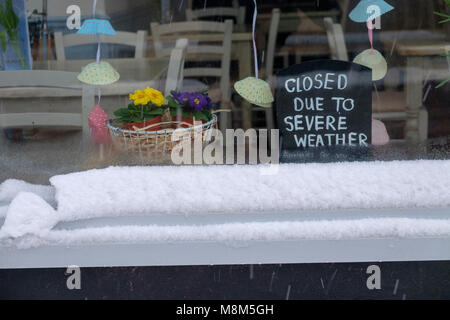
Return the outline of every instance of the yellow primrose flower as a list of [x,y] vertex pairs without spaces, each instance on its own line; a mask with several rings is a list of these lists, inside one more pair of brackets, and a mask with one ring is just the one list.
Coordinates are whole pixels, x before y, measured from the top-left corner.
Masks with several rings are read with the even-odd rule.
[[148,87],[144,89],[144,91],[147,97],[149,97],[151,103],[155,104],[156,106],[160,107],[165,103],[165,99],[162,93],[159,91]]
[[134,101],[134,105],[138,106],[139,105],[145,105],[149,103],[151,99],[143,90],[135,90],[134,93],[129,95],[130,100],[132,100]]

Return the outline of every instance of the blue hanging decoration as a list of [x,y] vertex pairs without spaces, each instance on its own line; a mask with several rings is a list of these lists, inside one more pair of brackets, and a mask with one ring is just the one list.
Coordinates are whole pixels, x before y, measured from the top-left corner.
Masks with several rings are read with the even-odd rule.
[[110,35],[112,36],[117,34],[117,33],[112,26],[108,20],[100,19],[87,19],[89,20],[85,20],[81,27],[78,31],[77,34],[97,34]]
[[355,8],[350,12],[349,17],[352,21],[367,24],[369,40],[371,47],[371,49],[363,51],[363,52],[356,56],[353,62],[363,65],[372,69],[372,80],[375,81],[380,80],[385,77],[387,70],[387,64],[385,59],[380,52],[374,49],[373,42],[373,32],[374,26],[372,22],[384,14],[394,9],[393,7],[383,0],[361,0]]
[[[81,27],[76,34],[92,34],[97,35],[97,38],[100,34],[107,35],[118,35],[108,20],[102,19],[96,19],[96,10],[97,0],[93,0],[93,15],[92,13],[93,18],[85,20]],[[97,61],[98,63],[98,58]]]
[[[361,0],[355,8],[350,12],[349,17],[352,21],[362,23],[367,22],[371,19],[375,19],[388,12],[395,8],[383,0]],[[368,10],[372,6],[376,6],[380,9],[374,14],[372,10]]]

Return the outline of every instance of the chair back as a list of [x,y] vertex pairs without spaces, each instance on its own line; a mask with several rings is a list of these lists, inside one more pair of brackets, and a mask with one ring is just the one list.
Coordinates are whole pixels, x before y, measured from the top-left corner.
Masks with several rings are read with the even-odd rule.
[[[184,68],[184,77],[214,77],[220,79],[220,87],[221,103],[228,104],[231,98],[230,71],[233,24],[233,20],[227,20],[223,23],[218,22],[202,21],[180,22],[161,25],[157,23],[151,23],[151,30],[156,57],[165,57],[172,54],[172,48],[164,48],[163,43],[171,39],[172,44],[174,37],[181,38],[184,36],[189,39],[194,36],[204,33],[207,35],[210,34],[215,37],[219,34],[220,36],[217,44],[213,44],[209,41],[205,44],[198,43],[196,44],[190,43],[186,51],[187,53],[186,60],[196,60],[200,62],[211,61],[220,61],[221,65],[220,67],[203,66]],[[231,121],[228,114],[222,112],[219,116],[221,130],[230,127]]]
[[94,90],[92,86],[82,85],[77,79],[78,73],[62,71],[32,70],[20,70],[16,71],[0,71],[0,98],[2,104],[9,99],[61,98],[68,97],[81,97],[80,112],[76,113],[46,112],[26,112],[4,113],[0,113],[0,128],[16,128],[42,126],[73,127],[82,128],[84,132],[89,132],[88,121],[89,114],[94,106]]
[[275,54],[276,45],[278,33],[278,28],[280,20],[280,13],[281,15],[280,9],[276,8],[272,10],[272,14],[271,18],[268,38],[266,52],[266,77],[270,82],[273,75],[273,69]]
[[237,25],[245,25],[246,9],[245,5],[240,7],[213,7],[195,10],[189,9],[186,10],[186,21],[194,21],[206,18],[217,17],[230,17],[235,19]]
[[177,40],[176,45],[171,54],[170,59],[165,88],[165,96],[167,96],[173,91],[182,88],[182,82],[184,78],[184,66],[187,46],[188,44],[188,39],[183,38]]
[[[148,32],[146,31],[138,31],[138,33],[118,31],[116,36],[108,36],[104,35],[100,36],[101,42],[103,43],[116,44],[130,46],[135,48],[135,58],[142,58],[146,56]],[[83,45],[94,44],[98,43],[97,38],[93,35],[80,35],[75,33],[71,34],[63,35],[62,32],[56,32],[55,37],[56,59],[59,61],[66,61],[65,48]]]
[[332,59],[347,61],[349,60],[347,49],[344,36],[343,30],[341,25],[333,22],[332,18],[326,17],[328,18],[324,18],[324,23],[326,30]]
[[221,43],[215,44],[203,44],[199,43],[195,44],[189,44],[187,51],[187,58],[198,57],[200,61],[221,61],[221,67],[200,67],[184,68],[184,77],[215,77],[220,78],[220,86],[223,98],[229,99],[230,95],[230,71],[231,49],[231,41],[233,26],[232,20],[228,20],[223,23],[206,21],[182,22],[161,25],[157,23],[152,23],[151,28],[155,51],[157,57],[166,57],[172,54],[172,48],[164,48],[163,42],[167,42],[164,37],[176,36],[183,37],[183,33],[188,39],[191,34],[208,33],[223,34]]

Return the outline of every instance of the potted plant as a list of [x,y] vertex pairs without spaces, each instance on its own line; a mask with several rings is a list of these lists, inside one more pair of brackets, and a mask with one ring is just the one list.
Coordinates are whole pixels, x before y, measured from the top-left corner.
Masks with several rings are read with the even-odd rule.
[[[178,92],[174,91],[165,98],[160,91],[148,87],[142,90],[137,90],[129,96],[131,101],[127,108],[120,108],[113,113],[117,118],[107,122],[114,147],[125,152],[151,152],[144,154],[148,155],[154,152],[170,152],[174,146],[182,140],[192,138],[191,133],[198,129],[198,122],[202,123],[201,132],[212,129],[217,123],[217,118],[211,110],[213,105],[206,91],[196,92]],[[177,128],[185,128],[186,136],[178,137],[175,133]]]
[[155,131],[163,129],[192,126],[194,121],[209,122],[212,118],[212,103],[206,91],[196,92],[179,92],[173,91],[170,95],[165,98],[160,91],[148,87],[142,90],[136,90],[130,97],[131,102],[127,108],[120,108],[113,113],[117,118],[115,123],[122,123],[127,130],[137,130],[142,129],[146,131]]
[[[161,122],[161,119],[165,109],[162,107],[165,103],[165,98],[161,92],[152,88],[148,87],[142,90],[136,90],[129,97],[132,102],[128,106],[127,108],[120,108],[113,113],[118,118],[114,121],[117,123],[122,123],[129,130],[135,130],[135,128],[144,128],[151,125],[156,124]],[[150,128],[151,131],[159,130],[162,128],[158,125]]]
[[211,110],[213,106],[211,101],[206,91],[194,92],[180,92],[172,91],[170,95],[166,98],[168,107],[170,108],[172,117],[175,124],[181,122],[183,127],[185,127],[184,123],[190,124],[194,125],[194,121],[209,122],[212,118],[212,114]]

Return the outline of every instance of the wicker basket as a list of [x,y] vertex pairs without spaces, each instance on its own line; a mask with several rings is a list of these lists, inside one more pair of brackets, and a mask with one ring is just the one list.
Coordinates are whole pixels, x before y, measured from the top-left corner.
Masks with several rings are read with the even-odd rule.
[[[212,118],[209,122],[193,126],[192,124],[182,123],[184,125],[190,125],[190,127],[176,129],[177,133],[175,138],[173,136],[175,129],[168,129],[155,131],[150,131],[128,130],[115,125],[114,123],[115,119],[109,120],[108,119],[107,126],[111,134],[113,147],[119,151],[143,153],[166,152],[171,152],[174,146],[178,144],[183,140],[193,140],[195,135],[203,134],[203,141],[207,142],[211,141],[213,135],[204,134],[207,130],[214,129],[217,123],[217,116],[213,114]],[[178,121],[174,121],[169,124],[177,125]]]

